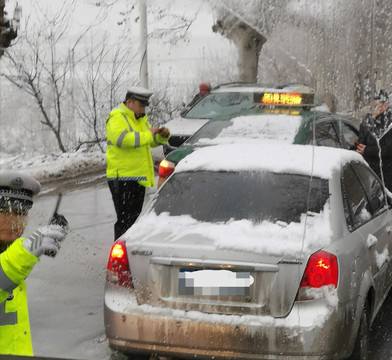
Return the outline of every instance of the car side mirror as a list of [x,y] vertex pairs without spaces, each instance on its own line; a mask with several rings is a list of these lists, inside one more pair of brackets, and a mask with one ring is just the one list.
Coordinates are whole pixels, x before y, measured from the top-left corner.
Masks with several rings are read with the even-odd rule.
[[392,207],[392,197],[388,195],[387,196],[387,203],[389,207]]
[[374,210],[372,211],[376,211],[381,208],[382,205],[380,199],[378,197],[373,197],[370,201],[371,210],[372,209]]

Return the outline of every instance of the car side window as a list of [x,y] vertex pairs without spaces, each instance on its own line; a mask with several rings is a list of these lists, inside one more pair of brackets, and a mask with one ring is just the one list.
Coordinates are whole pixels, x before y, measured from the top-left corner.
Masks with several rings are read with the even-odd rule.
[[347,149],[348,149],[354,145],[355,141],[357,141],[358,137],[358,133],[356,129],[347,124],[342,122],[338,122],[338,124],[342,138],[343,138],[345,144],[341,146]]
[[373,214],[377,214],[381,211],[386,208],[386,199],[383,187],[380,181],[373,173],[369,168],[360,163],[352,163],[353,167],[355,171],[358,175],[365,190],[367,194],[369,203]]
[[320,146],[337,147],[337,148],[341,147],[338,136],[336,132],[332,123],[330,122],[319,122],[321,123],[316,123],[315,128],[315,141],[316,145]]
[[341,179],[344,203],[344,211],[347,224],[350,231],[354,230],[370,220],[371,219],[370,206],[367,197],[359,180],[351,165],[349,165],[344,168]]

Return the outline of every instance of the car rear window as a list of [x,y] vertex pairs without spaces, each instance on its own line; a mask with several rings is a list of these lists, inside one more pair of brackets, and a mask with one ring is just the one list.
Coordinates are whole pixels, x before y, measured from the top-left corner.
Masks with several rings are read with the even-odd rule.
[[198,172],[186,172],[174,174],[161,189],[154,204],[154,210],[158,215],[167,211],[171,216],[188,215],[199,221],[212,222],[225,222],[231,220],[248,219],[256,223],[266,220],[274,222],[281,221],[288,223],[301,221],[301,214],[309,212],[320,213],[329,197],[328,180],[300,175],[260,172],[221,172],[202,171]]

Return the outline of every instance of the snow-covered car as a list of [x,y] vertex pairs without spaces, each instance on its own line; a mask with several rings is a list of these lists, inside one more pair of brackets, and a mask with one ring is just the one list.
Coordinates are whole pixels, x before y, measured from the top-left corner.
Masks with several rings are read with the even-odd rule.
[[378,178],[357,152],[343,149],[271,142],[250,141],[246,144],[221,145],[199,148],[179,163],[173,174],[157,192],[138,220],[112,247],[109,258],[104,298],[104,317],[107,340],[111,347],[121,352],[147,358],[152,354],[177,358],[224,359],[345,359],[367,359],[368,330],[392,286],[392,217],[389,195]]
[[[165,125],[170,129],[171,135],[168,144],[163,148],[164,155],[177,148],[209,120],[219,116],[242,112],[251,109],[263,109],[267,106],[277,106],[287,105],[299,109],[308,108],[314,106],[314,90],[302,84],[294,84],[276,87],[255,84],[235,83],[221,85],[213,89],[210,93],[203,97],[189,109],[187,109],[178,117],[169,121]],[[277,98],[279,103],[276,102]]]
[[267,108],[262,110],[249,110],[218,117],[209,121],[190,137],[180,146],[166,155],[165,159],[160,162],[158,170],[158,188],[173,171],[176,164],[185,157],[199,147],[211,145],[235,143],[249,139],[285,141],[294,144],[313,144],[319,146],[326,146],[350,149],[358,138],[358,128],[350,119],[342,115],[319,111],[315,109],[308,110]]

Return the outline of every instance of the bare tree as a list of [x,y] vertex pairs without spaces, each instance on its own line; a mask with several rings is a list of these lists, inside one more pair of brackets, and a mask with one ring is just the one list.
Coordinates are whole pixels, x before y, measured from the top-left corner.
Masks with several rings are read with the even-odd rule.
[[181,15],[183,14],[168,13],[160,11],[156,12],[152,9],[150,14],[153,18],[155,23],[164,24],[164,26],[156,28],[149,34],[150,38],[160,39],[164,41],[168,42],[172,45],[176,45],[180,41],[187,41],[187,37],[189,29],[196,17],[196,14],[192,18]]
[[65,5],[52,17],[44,16],[44,20],[36,31],[33,23],[30,27],[30,20],[26,19],[25,31],[19,35],[17,43],[12,48],[7,50],[4,57],[7,62],[7,70],[1,74],[13,84],[32,97],[38,106],[41,114],[40,122],[49,128],[55,137],[59,148],[63,152],[67,151],[63,138],[62,128],[64,119],[63,110],[64,102],[70,97],[70,90],[68,86],[69,75],[71,67],[71,55],[86,33],[83,33],[74,40],[67,52],[61,52],[65,44],[70,44],[68,35],[72,10],[76,2],[72,2],[70,7]]
[[221,34],[233,42],[237,48],[238,52],[238,64],[239,81],[257,83],[258,67],[260,52],[264,44],[267,40],[266,25],[270,8],[265,6],[265,1],[251,0],[240,4],[235,1],[218,1],[215,6],[215,11],[217,15],[217,19],[212,28],[213,31]]
[[79,101],[76,105],[76,109],[79,116],[86,126],[87,132],[84,139],[79,137],[76,151],[83,145],[92,145],[97,144],[102,152],[105,152],[102,143],[105,139],[104,119],[106,118],[110,110],[117,104],[119,96],[118,93],[124,81],[128,83],[133,81],[127,79],[126,73],[129,62],[133,61],[130,48],[125,48],[118,43],[113,46],[109,46],[106,40],[101,41],[99,46],[95,46],[93,38],[91,35],[90,47],[86,49],[85,61],[86,59],[85,69],[80,77],[79,75],[77,80],[78,84],[77,88],[80,93]]
[[[352,110],[357,111],[364,106],[376,87],[391,91],[392,63],[388,60],[392,55],[392,48],[389,40],[392,34],[392,2],[385,0],[370,1],[356,0],[349,2],[342,0],[331,1],[313,0],[251,0],[244,2],[233,0],[222,0],[215,3],[216,20],[214,30],[232,40],[237,46],[239,53],[240,80],[261,80],[268,79],[267,83],[278,80],[310,82],[320,97],[331,94],[338,98],[338,109],[348,111]],[[240,58],[249,51],[248,57],[259,63],[259,73],[254,74],[254,68]],[[265,43],[252,48],[249,44],[249,39],[257,39],[258,35],[265,38]]]
[[237,47],[239,56],[238,57],[239,81],[253,83],[257,83],[258,65],[260,52],[262,47],[267,40],[265,36],[252,22],[247,20],[242,14],[231,8],[229,5],[222,2],[218,11],[219,15],[218,19],[212,28],[213,31],[221,34],[232,41]]
[[[153,24],[148,35],[149,38],[161,39],[163,41],[175,45],[180,41],[187,41],[188,30],[196,18],[197,14],[197,9],[193,15],[194,16],[185,15],[178,11],[176,4],[172,1],[168,0],[164,2],[147,0],[149,24]],[[128,32],[132,22],[136,23],[140,21],[139,4],[139,0],[123,0],[123,5],[127,7],[119,13],[118,25],[124,28],[124,33]],[[107,10],[111,8],[114,4],[113,0],[102,0],[97,2],[95,0],[94,5]]]
[[183,107],[181,102],[179,101],[176,103],[174,99],[179,99],[176,93],[179,87],[168,77],[165,86],[160,87],[160,89],[155,92],[151,99],[149,110],[149,122],[155,126],[159,126],[163,124],[174,116],[178,114]]

